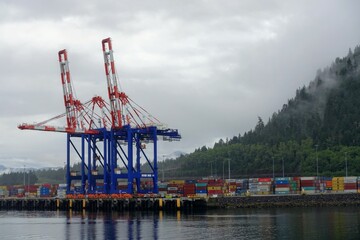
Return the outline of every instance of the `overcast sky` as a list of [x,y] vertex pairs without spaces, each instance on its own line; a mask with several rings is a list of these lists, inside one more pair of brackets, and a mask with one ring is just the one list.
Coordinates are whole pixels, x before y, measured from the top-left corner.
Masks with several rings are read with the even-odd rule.
[[253,128],[259,115],[265,121],[295,94],[296,89],[308,84],[315,76],[317,70],[331,64],[335,58],[347,55],[348,50],[360,44],[360,1],[355,0],[323,1],[243,0],[211,1],[182,0],[176,1],[146,1],[100,0],[76,1],[2,0],[0,4],[0,132],[0,164],[25,164],[35,162],[43,166],[62,166],[65,160],[66,134],[17,130],[17,124],[42,121],[64,112],[63,98],[57,54],[59,50],[66,48],[69,54],[70,68],[77,98],[85,102],[97,94],[107,98],[107,88],[100,41],[108,36],[112,38],[117,70],[122,88],[132,99],[170,127],[179,129],[183,139],[179,142],[160,144],[159,155],[166,155],[178,150],[188,152],[205,145],[211,148],[216,140],[244,133]]

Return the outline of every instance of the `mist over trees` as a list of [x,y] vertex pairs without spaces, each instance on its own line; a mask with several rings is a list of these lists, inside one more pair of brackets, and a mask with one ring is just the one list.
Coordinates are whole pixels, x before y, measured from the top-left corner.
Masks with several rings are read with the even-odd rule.
[[317,72],[315,79],[307,86],[303,86],[296,91],[295,97],[291,99],[278,111],[273,113],[266,123],[260,116],[254,129],[226,140],[220,139],[211,149],[204,146],[197,149],[191,154],[173,160],[174,164],[181,165],[180,169],[169,173],[170,176],[183,177],[197,177],[213,175],[228,178],[228,163],[230,158],[231,177],[273,176],[273,171],[275,176],[293,176],[297,175],[306,176],[346,176],[346,163],[348,167],[348,175],[360,175],[360,80],[360,46],[356,46],[353,52],[350,48],[347,57],[335,59],[331,66]]

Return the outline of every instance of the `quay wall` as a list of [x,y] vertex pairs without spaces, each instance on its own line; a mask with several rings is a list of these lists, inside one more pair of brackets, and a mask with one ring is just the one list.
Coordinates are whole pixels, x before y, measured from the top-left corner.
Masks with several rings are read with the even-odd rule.
[[360,206],[360,194],[323,194],[301,195],[275,195],[253,196],[228,196],[209,198],[199,198],[195,199],[189,198],[140,198],[118,199],[69,199],[39,198],[0,198],[0,210],[18,210],[41,211],[57,211],[55,210],[66,211],[70,210],[79,211],[85,210],[88,211],[157,211],[161,210],[168,211],[175,211],[179,210],[186,211],[191,211],[222,208],[270,208],[293,207],[312,207],[335,206]]
[[206,199],[200,199],[160,198],[146,198],[112,199],[65,199],[43,198],[4,198],[0,200],[0,210],[19,210],[42,211],[52,211],[59,210],[64,211],[71,210],[80,211],[84,210],[89,211],[152,211],[162,210],[167,211],[182,210],[186,211],[200,209],[206,209]]

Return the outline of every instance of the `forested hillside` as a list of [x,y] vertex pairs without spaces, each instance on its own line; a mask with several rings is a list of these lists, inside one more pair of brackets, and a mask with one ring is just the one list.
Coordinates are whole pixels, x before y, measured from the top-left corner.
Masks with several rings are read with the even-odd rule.
[[275,112],[265,124],[260,116],[256,125],[252,130],[225,140],[222,139],[211,148],[201,147],[191,154],[181,157],[176,160],[169,160],[164,164],[165,174],[172,176],[186,177],[216,175],[222,177],[222,175],[228,176],[228,163],[230,158],[231,176],[235,177],[256,176],[273,176],[273,162],[275,175],[279,176],[286,175],[308,175],[333,176],[345,175],[345,165],[348,164],[348,175],[360,175],[360,66],[360,49],[358,45],[352,52],[351,48],[345,58],[337,58],[330,67],[318,71],[316,77],[308,86],[304,86],[298,89],[294,98],[290,99],[279,111]]

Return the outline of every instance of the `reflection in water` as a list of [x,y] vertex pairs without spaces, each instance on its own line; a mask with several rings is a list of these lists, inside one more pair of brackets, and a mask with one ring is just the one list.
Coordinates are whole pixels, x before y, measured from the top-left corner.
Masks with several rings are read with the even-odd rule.
[[[67,222],[65,232],[65,239],[69,240],[74,238],[83,239],[144,239],[149,238],[154,239],[158,239],[159,233],[159,215],[164,214],[161,212],[149,212],[143,213],[139,212],[107,213],[93,213],[89,212],[75,213],[70,210],[67,214]],[[152,221],[147,221],[151,219],[152,217]],[[146,222],[146,224],[142,223]]]
[[1,239],[65,239],[69,240],[76,239],[88,239],[92,240],[103,239],[220,239],[331,239],[358,239],[360,235],[360,212],[358,207],[327,208],[290,208],[268,209],[238,209],[210,210],[206,212],[196,213],[172,212],[122,212],[102,213],[80,212],[32,212],[0,211],[0,233]]

